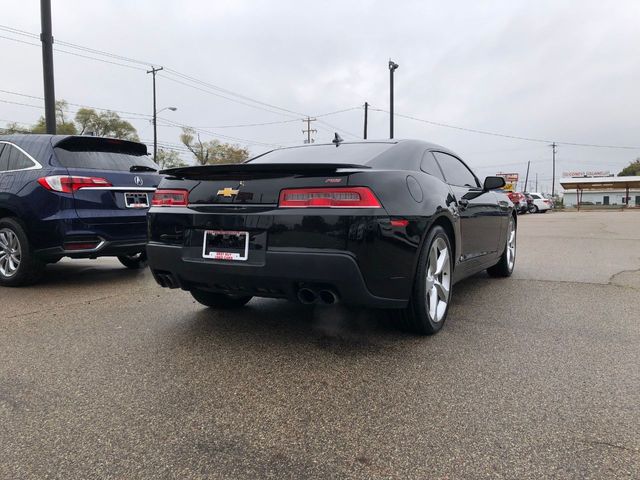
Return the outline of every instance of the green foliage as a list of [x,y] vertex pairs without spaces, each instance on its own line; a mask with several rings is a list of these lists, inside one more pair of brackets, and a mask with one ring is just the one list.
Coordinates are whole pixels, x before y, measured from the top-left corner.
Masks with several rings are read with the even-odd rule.
[[182,161],[177,151],[172,150],[158,149],[157,155],[154,161],[159,165],[161,169],[164,169],[187,166],[186,162]]
[[14,122],[10,122],[5,127],[1,129],[1,133],[4,134],[16,134],[31,133],[29,129],[20,126],[18,123]]
[[[98,112],[94,109],[86,108],[79,109],[75,116],[74,120],[67,117],[68,103],[64,100],[60,100],[56,102],[56,130],[58,134],[68,134],[70,135],[91,133],[97,136],[105,136],[128,140],[139,141],[136,129],[128,121],[121,119],[117,113],[110,111]],[[46,124],[44,116],[41,116],[35,125],[29,129],[21,128],[16,124],[10,124],[6,126],[7,133],[46,133]]]
[[98,112],[89,108],[80,108],[74,117],[80,134],[84,134],[91,133],[97,136],[107,136],[121,139],[137,141],[139,140],[136,130],[131,123],[125,120],[121,119],[117,113],[110,111]]
[[[56,132],[59,134],[68,134],[72,135],[77,134],[77,129],[73,121],[66,118],[66,111],[68,107],[68,103],[64,100],[58,100],[55,105],[56,117]],[[46,126],[45,117],[41,116],[36,124],[31,129],[31,133],[46,133]]]
[[640,176],[640,157],[633,161],[619,173],[618,176]]
[[181,142],[185,145],[194,156],[198,165],[203,165],[227,163],[241,163],[249,158],[249,151],[245,148],[230,144],[221,142],[217,140],[205,141],[203,142],[198,134],[192,129],[184,128],[180,138]]

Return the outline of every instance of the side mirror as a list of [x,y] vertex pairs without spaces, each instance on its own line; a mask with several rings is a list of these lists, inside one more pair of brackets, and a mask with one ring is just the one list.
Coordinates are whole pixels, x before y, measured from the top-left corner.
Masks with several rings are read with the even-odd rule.
[[498,176],[487,176],[484,181],[483,188],[486,192],[487,191],[503,188],[506,184],[505,178]]

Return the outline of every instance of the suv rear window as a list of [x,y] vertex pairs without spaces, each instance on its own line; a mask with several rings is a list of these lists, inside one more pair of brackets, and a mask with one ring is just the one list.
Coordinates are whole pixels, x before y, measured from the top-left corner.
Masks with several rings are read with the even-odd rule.
[[146,154],[146,146],[134,142],[88,137],[70,137],[57,144],[54,150],[57,158],[61,165],[68,168],[126,171],[130,171],[132,166],[146,167],[156,170],[160,169]]
[[395,145],[394,143],[345,143],[338,146],[334,145],[323,145],[303,146],[286,148],[272,151],[258,157],[250,161],[250,163],[284,163],[288,164],[307,163],[318,163],[363,165],[368,163],[376,157]]

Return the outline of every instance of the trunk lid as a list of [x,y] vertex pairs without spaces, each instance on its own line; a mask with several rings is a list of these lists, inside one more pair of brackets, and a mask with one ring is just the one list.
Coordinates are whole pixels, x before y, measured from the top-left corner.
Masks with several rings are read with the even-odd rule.
[[111,186],[85,187],[73,192],[75,210],[79,218],[90,224],[144,222],[151,198],[162,177],[157,172],[158,168],[147,155],[145,145],[133,142],[95,137],[70,137],[54,146],[55,155],[60,164],[65,167],[70,176],[103,178],[109,182]]

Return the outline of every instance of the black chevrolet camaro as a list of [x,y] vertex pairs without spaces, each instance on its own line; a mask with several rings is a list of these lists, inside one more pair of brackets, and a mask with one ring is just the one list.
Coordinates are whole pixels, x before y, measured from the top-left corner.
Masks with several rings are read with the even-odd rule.
[[148,260],[155,279],[162,287],[187,289],[199,303],[216,308],[243,307],[253,296],[283,298],[307,304],[344,304],[394,309],[405,327],[417,333],[428,334],[438,332],[446,319],[454,283],[485,269],[494,277],[510,276],[515,265],[517,217],[506,194],[495,190],[505,186],[501,177],[487,177],[482,184],[459,157],[443,147],[417,140],[343,142],[338,138],[331,144],[319,144],[273,150],[241,164],[226,164],[169,169],[154,195],[148,218],[149,231]]

